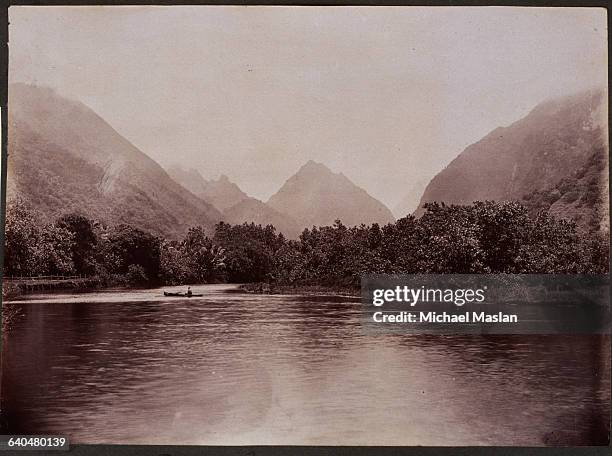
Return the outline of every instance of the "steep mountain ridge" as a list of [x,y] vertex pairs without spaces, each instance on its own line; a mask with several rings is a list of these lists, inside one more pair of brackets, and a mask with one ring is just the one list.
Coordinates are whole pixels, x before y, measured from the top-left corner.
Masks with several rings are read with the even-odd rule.
[[196,170],[192,169],[186,170],[178,166],[173,166],[168,168],[168,174],[176,181],[182,185],[194,194],[216,207],[219,211],[223,211],[250,197],[240,189],[238,185],[231,181],[226,175],[221,175],[217,180],[207,180]]
[[118,133],[103,119],[83,103],[65,98],[48,88],[22,84],[11,84],[9,92],[8,171],[7,199],[21,198],[49,221],[65,213],[76,211],[107,224],[127,223],[163,236],[179,238],[190,225],[201,225],[210,230],[222,214],[211,205],[194,195],[170,178],[160,166]]
[[[466,204],[478,200],[523,200],[526,196],[554,189],[563,180],[573,176],[590,161],[596,150],[605,150],[604,156],[594,161],[606,160],[603,169],[607,171],[608,153],[607,122],[607,99],[603,90],[593,90],[557,99],[549,100],[538,105],[525,117],[507,127],[497,128],[478,142],[469,146],[429,183],[421,199],[415,215],[421,215],[424,202],[442,201],[448,204]],[[575,220],[582,226],[597,224],[591,220],[592,214],[597,213],[607,221],[607,206],[603,200],[590,198],[590,203],[569,206],[561,204],[551,207],[558,200],[551,200],[548,207],[554,209],[555,215]],[[607,190],[607,173],[602,171],[596,176],[591,176],[591,180],[596,179],[598,188]],[[577,178],[572,184],[564,182],[565,191],[570,191],[573,185],[576,192],[582,193],[581,186],[586,183]],[[546,206],[535,202],[533,208]]]

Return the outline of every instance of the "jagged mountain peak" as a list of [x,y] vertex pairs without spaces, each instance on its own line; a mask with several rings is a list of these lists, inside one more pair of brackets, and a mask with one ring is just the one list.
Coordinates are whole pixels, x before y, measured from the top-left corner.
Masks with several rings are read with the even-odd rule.
[[220,175],[216,180],[206,180],[199,171],[192,169],[185,170],[180,166],[175,165],[168,168],[168,172],[172,178],[194,194],[213,205],[221,212],[248,197],[246,193],[242,191],[238,185],[230,180],[228,176],[224,174]]

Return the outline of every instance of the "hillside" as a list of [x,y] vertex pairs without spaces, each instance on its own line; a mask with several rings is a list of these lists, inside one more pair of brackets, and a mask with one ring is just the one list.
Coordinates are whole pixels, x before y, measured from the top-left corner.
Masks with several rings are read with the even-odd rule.
[[534,213],[541,210],[545,210],[557,217],[575,221],[580,226],[589,230],[599,230],[609,228],[608,181],[607,183],[608,159],[607,152],[602,146],[595,149],[583,166],[555,184],[541,190],[537,190],[524,196],[521,202],[525,205]]
[[336,219],[340,219],[344,224],[349,226],[375,223],[386,224],[395,220],[392,214],[384,204],[372,197],[364,190],[357,186],[341,173],[334,173],[322,164],[310,160],[294,175],[288,179],[278,192],[268,200],[268,205],[280,212],[289,215],[299,224],[300,228],[309,228],[315,225],[320,226],[333,224]]
[[281,213],[277,211],[268,205],[254,198],[247,198],[224,211],[222,216],[224,221],[231,224],[240,224],[253,222],[264,226],[270,224],[274,226],[278,232],[283,233],[287,238],[294,239],[298,237],[301,231],[299,224],[289,216]]
[[223,211],[248,198],[248,195],[241,190],[235,183],[231,182],[227,176],[223,175],[216,180],[205,180],[198,171],[193,169],[187,170],[177,166],[174,166],[168,169],[168,173],[172,178],[194,194],[216,207],[219,211]]
[[608,220],[607,204],[604,199],[592,197],[596,186],[602,194],[607,191],[607,130],[605,126],[607,117],[607,101],[604,92],[600,90],[583,92],[572,96],[547,101],[535,107],[528,115],[508,127],[496,129],[478,142],[468,147],[429,183],[421,200],[417,215],[422,214],[422,204],[431,201],[442,201],[446,203],[469,203],[476,200],[507,200],[532,201],[528,205],[534,209],[548,207],[557,216],[575,220],[583,227],[599,225],[599,221],[594,221],[593,217]]
[[211,205],[194,195],[170,178],[160,166],[119,134],[103,119],[82,103],[64,98],[50,89],[22,84],[13,84],[9,89],[8,174],[7,199],[21,198],[49,221],[67,212],[77,211],[107,224],[128,223],[159,235],[179,238],[191,225],[201,225],[210,230],[222,215]]

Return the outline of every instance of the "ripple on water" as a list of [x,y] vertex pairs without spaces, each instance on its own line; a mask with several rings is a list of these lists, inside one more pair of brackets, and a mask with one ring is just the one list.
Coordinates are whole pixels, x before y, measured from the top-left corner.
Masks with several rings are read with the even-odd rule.
[[165,299],[161,290],[109,291],[87,294],[31,295],[15,303],[23,312],[4,344],[3,392],[6,417],[13,431],[66,434],[79,443],[239,444],[368,445],[527,445],[600,443],[609,424],[609,336],[419,336],[398,334],[370,334],[360,329],[360,304],[355,298],[279,296],[227,293],[231,285],[200,286],[204,298]]

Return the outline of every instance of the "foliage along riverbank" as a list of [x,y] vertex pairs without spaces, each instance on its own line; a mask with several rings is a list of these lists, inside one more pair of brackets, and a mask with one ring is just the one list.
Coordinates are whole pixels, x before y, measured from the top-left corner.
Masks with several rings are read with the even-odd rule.
[[248,293],[261,294],[296,295],[326,295],[343,296],[356,297],[360,296],[360,289],[353,287],[342,287],[311,285],[287,285],[263,282],[241,284],[238,289]]
[[60,275],[55,278],[50,279],[44,278],[29,278],[4,280],[2,287],[2,296],[3,300],[9,300],[14,299],[24,294],[42,292],[51,292],[63,290],[71,290],[77,292],[93,291],[104,287],[99,277],[95,276],[87,277],[82,277],[64,278]]
[[544,212],[533,215],[518,202],[480,202],[462,206],[429,203],[420,219],[409,215],[391,224],[348,227],[337,221],[333,226],[315,227],[304,230],[297,240],[288,240],[273,227],[252,224],[232,225],[222,222],[217,224],[213,233],[208,233],[201,227],[191,227],[182,240],[163,239],[129,225],[108,226],[79,214],[67,214],[50,223],[43,224],[40,217],[22,202],[14,201],[8,204],[6,216],[4,276],[51,275],[81,275],[94,278],[99,287],[144,287],[209,283],[261,283],[267,286],[245,286],[246,291],[269,292],[299,290],[358,290],[361,275],[369,273],[403,274],[422,273],[604,273],[608,272],[609,234],[596,231],[580,232],[573,223],[557,219]]

